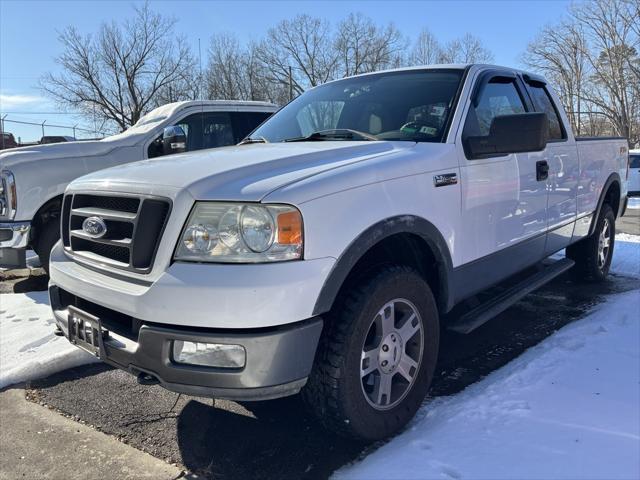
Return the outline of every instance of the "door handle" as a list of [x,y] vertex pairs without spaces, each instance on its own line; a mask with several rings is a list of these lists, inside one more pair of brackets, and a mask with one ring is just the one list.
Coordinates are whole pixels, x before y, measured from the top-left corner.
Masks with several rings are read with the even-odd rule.
[[542,181],[547,179],[548,178],[549,170],[549,166],[547,161],[545,160],[541,160],[543,161],[537,161],[536,164],[536,180],[538,181]]

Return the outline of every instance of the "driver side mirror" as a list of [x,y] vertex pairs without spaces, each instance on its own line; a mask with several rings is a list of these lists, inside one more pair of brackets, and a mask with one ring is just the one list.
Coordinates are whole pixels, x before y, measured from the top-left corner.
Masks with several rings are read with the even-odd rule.
[[172,125],[164,128],[162,140],[163,150],[163,155],[167,155],[172,154],[185,152],[187,150],[186,145],[187,139],[184,130],[179,125]]
[[546,113],[539,112],[537,113],[527,113],[498,116],[493,119],[488,136],[477,136],[467,137],[465,141],[465,151],[469,159],[476,159],[522,152],[534,152],[543,150],[547,146],[549,122]]

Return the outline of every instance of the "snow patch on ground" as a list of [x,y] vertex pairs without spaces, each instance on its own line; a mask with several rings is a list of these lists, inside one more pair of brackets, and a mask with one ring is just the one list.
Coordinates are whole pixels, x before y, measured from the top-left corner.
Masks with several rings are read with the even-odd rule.
[[[360,462],[337,471],[333,478],[340,479],[576,479],[640,479],[640,314],[640,290],[636,290],[610,297],[585,318],[564,328],[504,367],[457,395],[428,401],[405,432],[396,437]],[[640,277],[640,236],[617,234],[611,272]]]
[[627,208],[632,209],[640,209],[640,197],[629,197],[628,200]]
[[433,400],[423,407],[409,429],[357,464],[337,471],[336,479],[384,479],[388,478],[421,479],[441,478],[522,479],[527,478],[640,479],[640,326],[640,294],[636,290],[612,297],[584,319],[566,327],[499,370],[455,396]]
[[615,238],[614,253],[614,257],[612,263],[611,272],[631,276],[640,277],[640,236],[623,233],[618,233]]
[[53,334],[55,324],[49,303],[48,292],[33,292],[25,294],[0,294],[0,388],[13,384],[47,376],[58,371],[95,361],[95,358],[73,346],[63,337],[58,337]]

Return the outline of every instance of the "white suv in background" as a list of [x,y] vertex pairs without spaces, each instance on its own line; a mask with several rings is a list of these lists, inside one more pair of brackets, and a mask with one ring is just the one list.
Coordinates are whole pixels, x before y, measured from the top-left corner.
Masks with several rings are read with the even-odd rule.
[[[24,267],[26,248],[32,248],[39,256],[42,264],[48,271],[49,255],[52,247],[59,238],[60,211],[64,190],[70,181],[85,174],[108,167],[183,151],[192,151],[230,145],[239,141],[278,109],[274,104],[262,102],[226,101],[189,101],[168,104],[154,110],[143,117],[132,127],[122,133],[96,141],[89,141],[34,145],[0,152],[0,267]],[[177,142],[165,137],[171,126],[179,126],[186,138]]]
[[630,150],[629,155],[629,180],[628,189],[630,195],[640,195],[640,150]]

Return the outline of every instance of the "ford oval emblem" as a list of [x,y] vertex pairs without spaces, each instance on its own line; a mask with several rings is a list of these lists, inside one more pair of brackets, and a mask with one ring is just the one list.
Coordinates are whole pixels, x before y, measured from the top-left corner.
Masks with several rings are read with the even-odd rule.
[[92,238],[100,238],[104,236],[107,232],[107,228],[106,224],[102,218],[96,216],[92,216],[85,219],[82,224],[82,231]]

